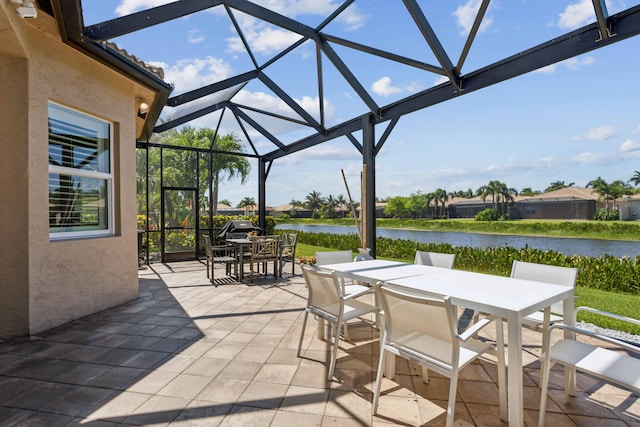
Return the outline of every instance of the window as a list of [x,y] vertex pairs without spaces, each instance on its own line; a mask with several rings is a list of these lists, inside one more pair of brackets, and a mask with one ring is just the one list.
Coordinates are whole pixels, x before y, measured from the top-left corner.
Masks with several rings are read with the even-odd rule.
[[49,227],[51,239],[113,235],[112,207],[113,203],[112,145],[111,124],[53,103],[48,103],[48,112],[49,142],[48,146],[49,176]]

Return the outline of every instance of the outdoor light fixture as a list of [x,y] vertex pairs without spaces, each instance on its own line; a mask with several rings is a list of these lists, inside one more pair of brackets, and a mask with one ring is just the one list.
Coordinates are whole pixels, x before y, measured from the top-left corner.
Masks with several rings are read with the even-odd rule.
[[141,100],[140,101],[137,116],[143,119],[145,119],[150,108],[149,104]]
[[33,1],[27,0],[11,0],[13,3],[21,5],[16,8],[16,12],[21,18],[26,19],[32,19],[37,17],[37,10],[34,5]]

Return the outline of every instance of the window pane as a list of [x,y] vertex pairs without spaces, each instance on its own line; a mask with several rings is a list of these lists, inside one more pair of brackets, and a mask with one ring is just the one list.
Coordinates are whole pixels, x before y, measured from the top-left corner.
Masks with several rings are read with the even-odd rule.
[[108,212],[107,193],[108,185],[107,180],[103,179],[73,176],[65,174],[49,173],[49,195],[50,229],[51,233],[62,232],[99,230],[108,230]]
[[52,165],[105,173],[110,173],[109,150],[110,124],[74,111],[49,103],[49,164]]

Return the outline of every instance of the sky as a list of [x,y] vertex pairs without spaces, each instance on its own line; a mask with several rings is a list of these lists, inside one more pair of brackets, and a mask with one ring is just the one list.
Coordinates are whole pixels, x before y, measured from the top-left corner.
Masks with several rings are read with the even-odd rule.
[[[640,86],[638,82],[640,37],[634,37],[402,117],[376,157],[376,197],[381,198],[426,193],[442,188],[449,192],[478,188],[496,179],[518,190],[528,187],[541,191],[557,180],[583,187],[594,178],[628,181],[640,167]],[[163,67],[166,80],[175,86],[172,96],[254,69],[251,60],[224,8],[220,6],[112,40],[145,62]],[[492,0],[462,70],[463,75],[594,22],[591,0]],[[361,155],[345,137],[284,157],[273,162],[267,181],[267,206],[280,206],[294,199],[303,201],[312,190],[326,196],[347,195],[341,171],[345,173],[353,198],[360,198]],[[399,0],[356,0],[339,18],[324,28],[323,32],[433,64],[439,64]],[[383,106],[443,82],[441,75],[384,61],[340,46],[333,46],[378,105]],[[318,83],[305,77],[315,76],[316,60],[315,46],[307,42],[276,64],[265,69],[265,73],[320,119]],[[479,0],[418,1],[426,16],[453,63],[457,61],[479,5]],[[324,60],[323,71],[325,121],[329,127],[368,112],[356,93]],[[234,15],[257,62],[262,64],[296,41],[299,37],[236,11]],[[342,3],[336,0],[255,0],[259,4],[316,27]],[[168,0],[82,0],[85,26],[164,4]],[[237,102],[291,116],[291,112],[267,87],[252,81],[233,98]],[[244,186],[238,180],[225,183],[219,196],[236,204],[245,197],[257,198],[257,162],[251,160],[253,170]],[[269,130],[288,143],[310,134],[299,126],[273,119]],[[220,127],[223,134],[233,132],[240,137],[247,152],[252,151],[237,123],[226,114]],[[260,154],[275,150],[275,146],[252,129],[247,130]],[[637,0],[607,0],[609,15],[637,5]],[[191,126],[216,128],[220,115],[216,112],[191,122]],[[161,119],[167,120],[176,112],[166,108]],[[385,124],[376,127],[376,138],[384,133]]]

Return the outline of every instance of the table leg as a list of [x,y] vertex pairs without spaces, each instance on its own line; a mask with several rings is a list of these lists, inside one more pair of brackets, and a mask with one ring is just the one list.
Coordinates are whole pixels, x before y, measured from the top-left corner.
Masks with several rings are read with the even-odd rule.
[[508,344],[508,394],[509,426],[520,426],[524,425],[523,416],[523,378],[522,355],[522,327],[520,319],[517,313],[509,313],[507,317],[508,327],[507,326]]
[[239,276],[238,281],[242,281],[244,277],[244,247],[243,245],[239,245]]

